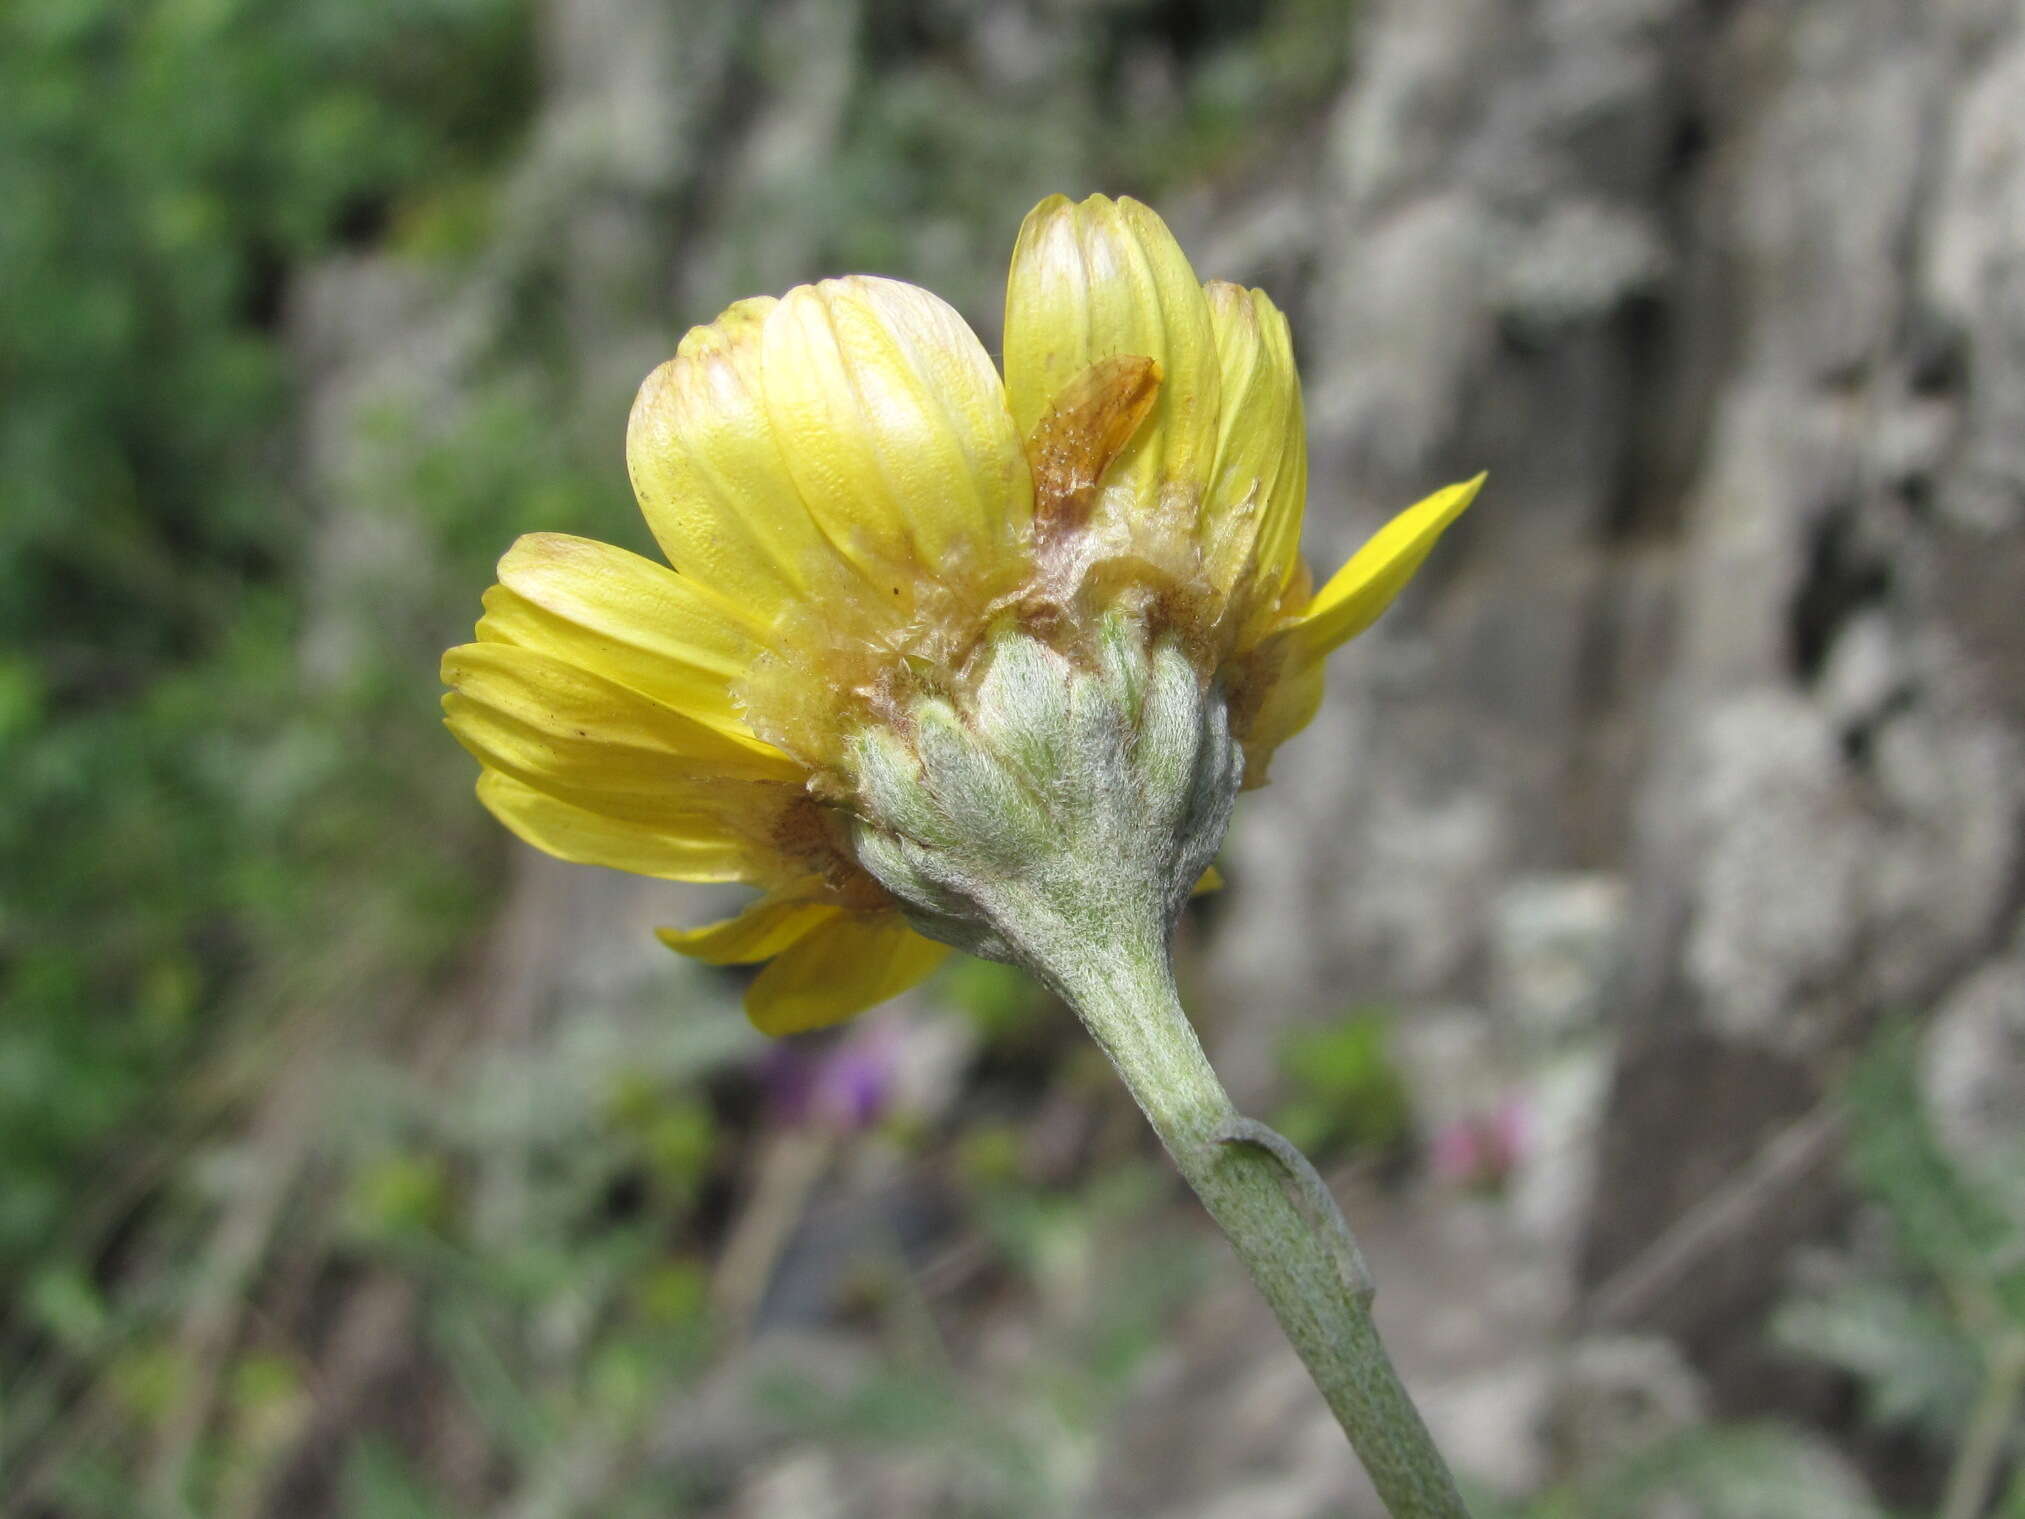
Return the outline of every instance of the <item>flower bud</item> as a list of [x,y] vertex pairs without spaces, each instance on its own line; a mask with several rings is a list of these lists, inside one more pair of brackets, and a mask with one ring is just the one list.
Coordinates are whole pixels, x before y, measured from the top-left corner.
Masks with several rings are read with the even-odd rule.
[[1172,638],[1149,638],[1138,621],[1118,615],[1097,630],[1094,664],[1081,663],[1030,632],[1002,632],[988,652],[985,670],[968,697],[922,699],[895,724],[866,730],[854,746],[858,783],[852,839],[859,861],[897,898],[917,932],[988,958],[1020,964],[1049,979],[1049,945],[1070,934],[1085,942],[1163,942],[1222,840],[1242,772],[1242,753],[1232,740],[1224,696]]

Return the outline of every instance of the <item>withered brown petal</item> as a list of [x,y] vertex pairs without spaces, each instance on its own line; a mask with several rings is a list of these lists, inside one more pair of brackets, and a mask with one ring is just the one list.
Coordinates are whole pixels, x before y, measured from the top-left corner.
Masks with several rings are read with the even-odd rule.
[[1081,525],[1088,517],[1097,486],[1111,463],[1126,449],[1154,404],[1162,378],[1160,366],[1148,356],[1114,355],[1092,363],[1067,384],[1036,423],[1026,446],[1035,489],[1035,525],[1044,537]]

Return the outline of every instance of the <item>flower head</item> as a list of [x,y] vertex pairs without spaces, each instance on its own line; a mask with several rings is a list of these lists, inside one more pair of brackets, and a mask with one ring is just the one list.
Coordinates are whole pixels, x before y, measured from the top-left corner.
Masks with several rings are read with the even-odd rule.
[[[1007,291],[1003,379],[961,317],[930,293],[892,280],[850,276],[739,303],[688,335],[643,385],[628,428],[628,467],[649,527],[674,569],[600,543],[551,533],[522,537],[503,558],[476,639],[444,657],[448,726],[483,765],[479,797],[519,837],[559,857],[671,879],[749,882],[765,893],[735,919],[661,935],[673,948],[713,963],[765,963],[746,1006],[761,1029],[785,1033],[834,1022],[922,980],[952,943],[1029,964],[1006,903],[1090,894],[1049,858],[1064,839],[1095,859],[1128,855],[1154,917],[1168,920],[1219,840],[1232,791],[1263,782],[1272,750],[1310,720],[1320,700],[1322,659],[1382,612],[1480,483],[1452,486],[1399,515],[1315,593],[1296,552],[1307,476],[1301,402],[1286,320],[1262,293],[1198,279],[1166,226],[1143,204],[1100,197],[1043,201],[1020,230]],[[1081,800],[1112,758],[1114,805],[1099,819]]]

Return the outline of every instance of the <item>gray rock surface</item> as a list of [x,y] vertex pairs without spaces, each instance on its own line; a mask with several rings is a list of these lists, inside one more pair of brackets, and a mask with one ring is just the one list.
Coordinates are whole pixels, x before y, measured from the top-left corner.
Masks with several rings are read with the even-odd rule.
[[[1599,1285],[1818,1096],[1827,1058],[1884,1013],[1923,1011],[1996,964],[2021,900],[2021,640],[2025,640],[2025,304],[2025,119],[2018,114],[2025,28],[2014,6],[1806,3],[1714,7],[1648,2],[1364,7],[1359,63],[1306,201],[1323,227],[1299,298],[1317,467],[1312,543],[1339,551],[1426,484],[1488,466],[1492,483],[1408,605],[1342,658],[1330,704],[1239,823],[1234,874],[1244,885],[1214,949],[1232,995],[1294,1017],[1361,999],[1478,999],[1499,973],[1500,902],[1522,872],[1621,870],[1631,890],[1606,1013],[1623,1037],[1582,1268]],[[1674,1296],[1654,1321],[1712,1356],[1747,1339],[1773,1283],[1749,1272]],[[1822,1221],[1810,1205],[1785,1215],[1796,1234]]]

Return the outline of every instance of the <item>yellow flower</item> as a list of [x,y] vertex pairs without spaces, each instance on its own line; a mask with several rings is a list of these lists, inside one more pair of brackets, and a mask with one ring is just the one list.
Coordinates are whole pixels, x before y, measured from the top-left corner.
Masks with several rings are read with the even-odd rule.
[[675,949],[715,964],[764,962],[746,1004],[761,1029],[782,1034],[834,1022],[920,982],[948,950],[916,932],[853,842],[861,735],[907,729],[914,702],[970,690],[993,638],[1010,628],[1085,663],[1108,616],[1174,642],[1223,698],[1248,785],[1262,783],[1272,750],[1310,720],[1320,700],[1323,657],[1377,618],[1481,483],[1451,486],[1396,517],[1315,594],[1296,553],[1307,473],[1301,402],[1286,320],[1262,293],[1198,279],[1166,226],[1143,204],[1097,197],[1043,201],[1022,226],[1008,282],[1003,380],[961,317],[929,292],[891,280],[851,276],[740,303],[692,332],[643,385],[628,428],[628,469],[650,529],[675,570],[599,542],[548,533],[521,538],[503,558],[474,641],[444,656],[448,726],[481,763],[480,800],[521,839],[562,858],[676,880],[749,882],[765,895],[732,920],[660,936]]

